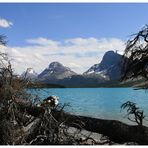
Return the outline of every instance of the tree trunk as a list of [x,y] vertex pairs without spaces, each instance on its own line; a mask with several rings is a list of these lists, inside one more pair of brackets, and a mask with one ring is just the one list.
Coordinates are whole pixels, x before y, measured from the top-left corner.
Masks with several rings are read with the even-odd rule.
[[[78,129],[81,125],[83,129],[93,132],[99,133],[109,137],[110,140],[118,143],[133,142],[135,142],[142,145],[147,144],[148,144],[148,127],[135,125],[128,125],[119,121],[113,120],[108,120],[93,118],[89,117],[72,115],[68,113],[62,113],[55,111],[53,113],[55,118],[58,120],[62,121],[66,121],[65,124],[67,124],[69,126],[77,127]],[[63,118],[60,118],[61,117]]]

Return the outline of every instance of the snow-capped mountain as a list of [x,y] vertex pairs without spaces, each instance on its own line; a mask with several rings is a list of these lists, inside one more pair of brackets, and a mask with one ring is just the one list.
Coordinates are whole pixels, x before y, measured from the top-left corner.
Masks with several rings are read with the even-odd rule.
[[85,87],[94,86],[99,83],[103,82],[106,80],[103,77],[99,76],[93,76],[93,77],[89,75],[83,76],[85,75],[79,75],[71,70],[71,69],[62,65],[61,63],[57,62],[52,62],[38,77],[39,80],[44,83],[53,84],[57,84],[68,87]]
[[27,68],[27,70],[21,74],[21,77],[31,79],[35,79],[39,76],[38,75],[34,70],[33,68]]
[[83,75],[98,75],[103,77],[107,79],[105,80],[116,80],[120,78],[121,76],[122,59],[122,55],[121,55],[116,52],[112,51],[109,51],[105,53],[103,57],[101,62],[98,64],[96,64],[91,67],[85,72],[84,71]]
[[54,62],[50,63],[48,67],[39,74],[38,76],[32,68],[28,68],[26,72],[22,74],[24,75],[23,76],[34,78],[34,76],[36,77],[38,81],[48,84],[57,84],[62,86],[71,87],[95,87],[102,83],[106,82],[110,80],[117,80],[119,79],[121,75],[122,59],[122,55],[121,55],[116,52],[112,51],[109,51],[104,54],[104,55],[101,62],[98,64],[96,64],[91,67],[85,72],[81,75],[79,75],[73,71],[69,68],[65,66],[58,62]]
[[47,68],[41,73],[40,74],[38,77],[38,78],[43,79],[49,79],[47,80],[51,79],[54,80],[52,79],[60,80],[65,78],[69,78],[74,75],[78,75],[70,69],[71,68],[66,67],[60,63],[58,62],[53,62],[51,63],[50,64],[48,68]]

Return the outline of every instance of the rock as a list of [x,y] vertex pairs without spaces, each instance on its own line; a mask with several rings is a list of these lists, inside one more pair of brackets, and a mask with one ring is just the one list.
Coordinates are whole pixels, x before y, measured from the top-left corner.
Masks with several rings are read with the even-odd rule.
[[116,52],[112,51],[109,51],[105,53],[103,57],[101,62],[98,64],[96,64],[91,67],[85,72],[84,71],[84,75],[90,75],[94,74],[106,78],[106,80],[117,80],[121,77],[121,73],[122,63],[123,65],[122,60],[122,55],[121,55]]

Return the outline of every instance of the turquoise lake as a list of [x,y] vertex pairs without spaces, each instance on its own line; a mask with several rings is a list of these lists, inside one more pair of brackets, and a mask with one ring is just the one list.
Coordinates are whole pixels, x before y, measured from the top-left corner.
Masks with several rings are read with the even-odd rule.
[[[126,112],[127,111],[121,111],[120,107],[122,103],[124,103],[127,101],[131,101],[137,103],[137,106],[144,110],[144,114],[148,115],[148,93],[144,90],[135,90],[132,88],[55,88],[49,89],[38,89],[34,91],[34,89],[30,89],[31,93],[33,94],[37,94],[43,99],[51,95],[55,95],[59,97],[59,102],[63,104],[65,103],[69,103],[71,107],[66,108],[66,112],[67,111],[74,114],[87,116],[106,119],[113,119],[122,121],[127,123],[131,123],[132,122],[125,118]],[[147,124],[148,122],[147,120],[145,124]]]

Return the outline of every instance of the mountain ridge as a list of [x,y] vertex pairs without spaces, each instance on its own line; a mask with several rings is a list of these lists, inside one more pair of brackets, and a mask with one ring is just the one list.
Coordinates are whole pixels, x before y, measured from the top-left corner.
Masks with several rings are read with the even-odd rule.
[[122,55],[118,54],[118,53],[111,50],[105,53],[100,63],[96,64],[95,64],[88,69],[87,71],[82,74],[78,74],[70,69],[71,68],[67,67],[60,63],[56,61],[50,63],[47,68],[44,69],[37,77],[38,81],[39,81],[46,84],[55,84],[64,86],[69,87],[92,87],[97,86],[108,81],[116,80],[120,79],[121,75],[121,67],[120,63],[122,59]]
[[56,61],[51,63],[50,63],[48,67],[39,74],[38,78],[43,79],[62,79],[70,77],[73,75],[77,75],[77,73],[76,73],[69,68]]
[[118,54],[118,53],[111,50],[112,51],[107,51],[104,55],[101,62],[97,64],[95,64],[91,67],[85,72],[82,74],[87,75],[93,74],[100,75],[101,75],[108,80],[113,80],[120,79],[121,75],[122,61],[122,55]]
[[37,79],[38,75],[33,68],[27,68],[27,70],[26,71],[22,73],[20,77],[30,79]]

